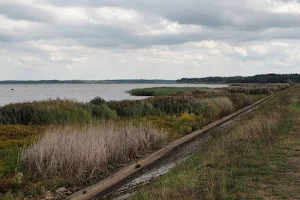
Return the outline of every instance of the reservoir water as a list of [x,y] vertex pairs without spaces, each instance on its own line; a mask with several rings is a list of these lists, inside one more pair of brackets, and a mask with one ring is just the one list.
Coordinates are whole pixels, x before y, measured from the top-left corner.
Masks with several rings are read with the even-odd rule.
[[142,99],[148,97],[142,97],[132,96],[126,91],[136,88],[164,87],[197,87],[218,88],[225,87],[228,85],[212,84],[13,84],[1,85],[0,83],[0,106],[2,106],[10,103],[14,103],[28,101],[44,100],[49,99],[54,99],[58,98],[63,99],[69,99],[78,101],[87,102],[94,98],[94,97],[99,96],[106,100],[121,100]]

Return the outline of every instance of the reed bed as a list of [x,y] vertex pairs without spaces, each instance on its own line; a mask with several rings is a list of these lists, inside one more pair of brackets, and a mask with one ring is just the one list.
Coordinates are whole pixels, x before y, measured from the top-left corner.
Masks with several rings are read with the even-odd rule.
[[129,93],[133,96],[162,96],[171,95],[184,92],[194,92],[205,93],[209,93],[214,90],[208,88],[194,87],[154,87],[152,88],[141,88],[129,90],[128,93]]
[[209,105],[210,109],[209,108],[211,117],[213,116],[218,117],[220,116],[221,117],[229,114],[233,112],[235,108],[234,107],[233,102],[227,97],[215,97],[217,98],[208,99],[204,99],[200,101],[202,104],[206,104]]
[[62,127],[54,127],[47,130],[45,134],[40,137],[37,142],[24,149],[21,155],[21,161],[31,174],[41,177],[50,177],[55,176],[77,180],[87,180],[105,174],[111,164],[115,165],[127,163],[137,158],[147,151],[151,151],[157,149],[163,144],[164,138],[164,134],[155,128],[150,124],[143,124],[135,125],[129,122],[117,123],[108,122],[104,124],[90,125],[79,127],[72,126]]
[[[186,95],[174,96],[168,96],[156,97],[144,100],[134,101],[124,100],[126,101],[114,101],[108,102],[108,106],[112,109],[117,111],[119,117],[138,117],[149,116],[172,115],[178,115],[184,113],[194,113],[197,115],[201,114],[207,116],[212,116],[219,115],[215,113],[221,113],[228,114],[236,108],[242,107],[252,102],[251,98],[245,95],[238,94],[234,94],[229,97],[225,96],[199,97],[195,98],[195,97]],[[239,105],[233,105],[235,101]],[[224,103],[224,105],[221,104]]]
[[290,86],[291,85],[286,83],[282,83],[280,84],[233,84],[230,86],[226,88],[222,88],[223,90],[228,92],[231,93],[244,93],[250,95],[269,95],[286,88]]
[[[84,103],[68,100],[60,100],[62,99],[28,102],[12,104],[0,107],[0,124],[12,124],[35,125],[60,125],[84,123],[100,120],[115,119],[119,117],[139,117],[150,116],[173,115],[178,115],[184,113],[206,114],[204,113],[199,113],[199,107],[208,107],[200,102],[206,102],[213,109],[210,113],[214,112],[216,107],[212,106],[212,104],[218,104],[217,107],[222,108],[217,102],[223,98],[229,98],[233,103],[235,108],[240,108],[253,102],[252,98],[244,94],[231,94],[223,91],[223,93],[219,90],[212,90],[206,89],[204,93],[201,91],[195,91],[181,92],[168,96],[160,96],[142,100],[135,100],[113,101],[107,102],[99,97],[95,98],[88,103]],[[204,109],[205,113],[208,109]]]
[[70,124],[90,122],[94,120],[105,119],[115,119],[117,116],[116,112],[112,110],[105,104],[101,105],[97,105],[84,103],[68,100],[54,99],[56,100],[49,99],[49,100],[29,102],[11,104],[1,107],[0,108],[0,124],[13,124],[36,125],[57,125]]

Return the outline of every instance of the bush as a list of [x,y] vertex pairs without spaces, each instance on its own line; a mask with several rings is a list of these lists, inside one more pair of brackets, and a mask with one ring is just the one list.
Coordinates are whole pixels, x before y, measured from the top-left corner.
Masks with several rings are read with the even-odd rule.
[[96,97],[90,101],[91,104],[96,105],[102,105],[106,103],[106,101],[100,97]]
[[96,106],[92,106],[91,108],[93,117],[99,119],[116,119],[118,116],[116,111],[115,110],[111,110],[106,104],[101,104],[103,105]]

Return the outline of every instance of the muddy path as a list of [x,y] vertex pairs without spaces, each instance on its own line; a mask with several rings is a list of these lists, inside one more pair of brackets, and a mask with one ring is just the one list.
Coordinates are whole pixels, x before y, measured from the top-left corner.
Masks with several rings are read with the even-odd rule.
[[155,165],[148,169],[144,169],[134,176],[129,179],[124,183],[117,189],[110,193],[104,196],[100,195],[91,199],[110,200],[124,200],[129,199],[131,195],[137,188],[150,182],[154,180],[160,176],[165,174],[177,164],[183,161],[196,151],[200,146],[209,141],[212,137],[211,133],[225,129],[230,127],[237,121],[244,116],[248,114],[257,109],[259,105],[248,110],[234,118],[212,129],[205,133],[198,136],[188,143],[179,147],[162,160],[158,161]]

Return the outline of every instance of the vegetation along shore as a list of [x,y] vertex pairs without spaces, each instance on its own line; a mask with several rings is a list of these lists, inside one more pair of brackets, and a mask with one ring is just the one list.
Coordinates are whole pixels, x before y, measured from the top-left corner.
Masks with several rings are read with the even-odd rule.
[[299,177],[300,155],[299,151],[300,145],[300,137],[299,133],[300,125],[300,85],[297,84],[279,93],[251,114],[246,116],[235,122],[233,126],[221,131],[216,131],[212,133],[213,139],[199,148],[195,153],[186,160],[173,168],[165,175],[135,192],[131,199],[137,199],[141,200],[152,199],[300,199]]
[[[107,176],[123,166],[133,162],[144,155],[160,148],[171,141],[183,136],[254,102],[268,95],[286,88],[290,84],[267,84],[263,85],[251,84],[245,85],[241,84],[219,89],[195,88],[191,89],[155,88],[140,91],[146,95],[155,96],[143,100],[127,101],[111,101],[107,102],[98,97],[87,103],[65,100],[51,100],[10,104],[0,108],[0,198],[16,198],[20,199],[29,198],[41,199],[49,195],[57,198],[61,198],[81,188]],[[281,120],[283,111],[276,113],[260,114],[254,119],[249,122],[266,124],[269,127],[257,128],[262,131],[262,135],[267,134],[272,130],[275,124]],[[67,187],[67,194],[61,194],[56,188]],[[248,131],[252,126],[245,124],[243,129]]]

